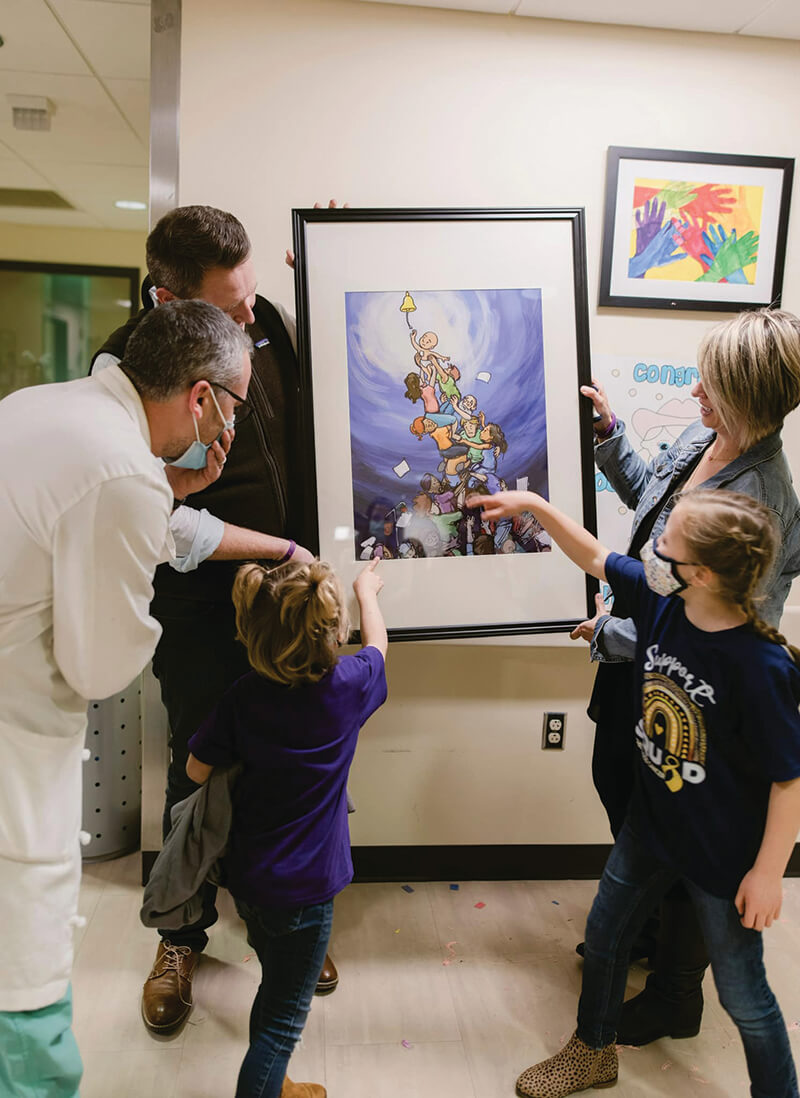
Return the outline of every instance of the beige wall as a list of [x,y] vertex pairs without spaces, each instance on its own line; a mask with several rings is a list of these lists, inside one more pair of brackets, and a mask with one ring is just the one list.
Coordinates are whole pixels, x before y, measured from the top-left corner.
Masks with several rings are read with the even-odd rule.
[[144,256],[146,233],[111,230],[72,229],[15,224],[0,221],[0,259],[114,266],[135,267],[143,272],[145,268]]
[[[329,0],[192,0],[183,10],[180,202],[212,203],[236,211],[252,234],[263,294],[292,305],[293,282],[281,259],[290,239],[290,209],[333,197],[368,206],[586,206],[593,353],[670,353],[690,361],[702,332],[717,315],[597,309],[606,148],[609,144],[790,156],[797,152],[793,119],[800,109],[800,46],[796,42],[594,26]],[[604,842],[609,836],[589,778],[591,727],[583,712],[593,676],[583,649],[408,644],[392,646],[389,659],[390,701],[366,728],[351,782],[360,805],[351,828],[355,843]],[[796,193],[784,296],[786,306],[800,312],[800,212]],[[567,751],[545,754],[540,749],[542,713],[547,708],[568,711]],[[786,430],[793,469],[800,471],[798,418]]]

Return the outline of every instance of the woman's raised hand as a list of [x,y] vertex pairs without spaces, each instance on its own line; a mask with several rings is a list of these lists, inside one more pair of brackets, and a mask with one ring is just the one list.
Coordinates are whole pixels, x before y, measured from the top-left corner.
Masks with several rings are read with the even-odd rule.
[[593,377],[591,386],[585,385],[580,387],[581,394],[592,401],[596,414],[600,416],[600,420],[595,422],[594,427],[599,433],[607,430],[612,422],[613,415],[604,389],[597,379]]

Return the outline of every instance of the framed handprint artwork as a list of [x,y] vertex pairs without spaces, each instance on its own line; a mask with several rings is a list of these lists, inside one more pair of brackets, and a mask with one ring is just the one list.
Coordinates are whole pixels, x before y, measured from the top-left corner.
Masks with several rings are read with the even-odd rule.
[[605,216],[599,306],[734,311],[780,304],[781,297],[794,160],[790,158],[733,155],[636,148],[610,147],[608,151]]
[[315,454],[303,454],[309,501],[317,516],[319,550],[348,585],[369,560],[379,557],[385,585],[380,599],[392,640],[451,638],[567,631],[588,615],[591,590],[584,577],[555,546],[531,513],[491,522],[465,503],[471,495],[523,488],[543,495],[587,527],[594,529],[591,408],[577,390],[590,379],[583,209],[360,210],[294,210],[299,361],[303,377],[305,437],[314,439]]

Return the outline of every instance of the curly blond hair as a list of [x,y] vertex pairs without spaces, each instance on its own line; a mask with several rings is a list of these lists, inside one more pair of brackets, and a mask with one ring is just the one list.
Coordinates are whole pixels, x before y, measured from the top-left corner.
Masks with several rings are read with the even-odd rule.
[[339,648],[348,638],[350,627],[344,592],[338,577],[327,562],[314,561],[304,564],[290,562],[272,569],[267,569],[257,564],[245,564],[238,570],[233,589],[238,639],[246,646],[250,663],[254,670],[265,677],[287,686],[320,681],[337,663]]

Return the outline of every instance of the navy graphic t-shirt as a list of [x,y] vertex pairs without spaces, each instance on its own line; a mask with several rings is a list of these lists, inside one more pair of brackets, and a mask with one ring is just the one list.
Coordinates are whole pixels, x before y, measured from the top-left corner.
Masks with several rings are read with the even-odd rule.
[[612,552],[606,562],[606,576],[615,594],[622,594],[635,622],[638,636],[635,663],[642,694],[637,702],[638,781],[630,809],[633,826],[656,855],[712,895],[734,899],[740,883],[755,861],[763,837],[771,784],[800,777],[800,671],[784,648],[758,636],[748,625],[712,632],[699,629],[686,618],[684,601],[677,596],[659,597],[648,588],[641,562]]
[[321,682],[286,687],[252,672],[238,680],[188,743],[196,759],[213,766],[242,762],[244,767],[234,789],[234,818],[226,859],[227,884],[233,896],[258,906],[293,907],[326,902],[344,888],[353,877],[346,799],[346,783],[361,726],[386,700],[387,688],[383,655],[369,645],[354,655],[343,656]]

